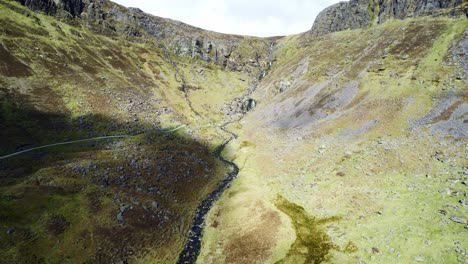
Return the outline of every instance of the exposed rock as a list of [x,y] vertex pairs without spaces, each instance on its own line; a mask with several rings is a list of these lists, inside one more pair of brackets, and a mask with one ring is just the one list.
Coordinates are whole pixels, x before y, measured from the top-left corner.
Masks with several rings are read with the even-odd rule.
[[312,35],[319,36],[334,32],[351,29],[365,28],[370,26],[375,23],[381,24],[390,19],[401,19],[431,15],[437,15],[443,13],[453,16],[467,15],[468,10],[461,8],[463,0],[402,0],[398,1],[390,0],[352,0],[348,2],[341,2],[331,6],[322,11],[318,16],[315,21],[310,32]]
[[[127,8],[107,0],[97,1],[69,0],[15,0],[33,10],[60,17],[82,19],[91,30],[111,35],[119,35],[141,41],[147,38],[153,39],[159,42],[159,47],[176,54],[196,58],[223,66],[231,70],[251,72],[262,67],[267,69],[270,59],[270,42],[266,39],[255,38],[233,35],[229,35],[208,31],[173,20],[150,15],[137,8]],[[253,49],[241,50],[245,43]]]
[[454,216],[450,218],[451,221],[461,224],[466,224],[468,223],[467,219],[459,217]]
[[424,262],[425,260],[425,258],[421,256],[416,256],[415,258],[414,256],[414,261],[419,262]]
[[468,51],[468,30],[467,28],[464,32],[464,37],[454,44],[451,50],[451,54],[448,55],[448,60],[451,65],[458,65],[463,71],[465,75],[468,75],[468,61],[467,57]]
[[152,202],[152,207],[153,209],[157,209],[158,207],[158,203],[155,201]]
[[284,92],[288,90],[288,88],[293,84],[290,81],[282,79],[283,80],[278,81],[274,83],[276,90],[275,89],[275,94],[283,93]]
[[13,228],[9,228],[6,232],[7,235],[12,235],[15,231],[15,229]]
[[16,0],[26,6],[32,10],[37,11],[41,11],[47,14],[53,15],[57,14],[58,11],[63,10],[67,12],[74,17],[79,15],[83,12],[85,5],[84,1],[78,0]]
[[83,12],[85,7],[85,3],[83,1],[79,0],[54,0],[54,1],[59,8],[64,10],[68,12],[73,16],[78,16]]
[[241,98],[237,98],[229,104],[225,104],[221,109],[224,114],[229,116],[240,115],[246,114],[248,112],[255,108],[257,104],[255,100],[251,98],[245,99]]
[[34,11],[40,11],[44,12],[48,14],[55,14],[57,10],[57,7],[54,1],[50,0],[16,0],[19,2],[23,5],[27,6],[29,8]]
[[318,16],[313,25],[311,32],[314,35],[324,35],[328,33],[350,29],[355,29],[367,27],[371,22],[371,14],[368,9],[369,7],[369,0],[352,0],[349,2],[341,2],[331,6],[322,11]]
[[117,222],[123,222],[124,221],[123,214],[124,213],[120,212],[118,213],[116,218]]
[[390,19],[403,19],[412,17],[416,17],[432,15],[437,15],[442,13],[443,9],[453,9],[448,11],[447,15],[454,16],[458,16],[464,13],[466,14],[467,10],[457,9],[454,8],[459,7],[463,4],[463,0],[405,0],[397,1],[389,0],[380,1],[379,11],[379,23],[382,23]]
[[250,98],[245,101],[244,100],[243,106],[243,110],[247,112],[251,110],[256,107],[256,101],[253,99]]
[[[468,137],[468,125],[465,121],[464,117],[468,111],[468,103],[464,103],[460,98],[460,95],[450,91],[442,98],[436,101],[431,110],[425,115],[413,121],[411,125],[414,128],[424,126],[430,128],[431,134],[438,135],[448,135],[454,138],[464,138]],[[447,111],[451,115],[444,116]],[[453,108],[452,112],[448,110]]]
[[447,211],[445,210],[438,210],[438,214],[439,213],[443,215],[447,215]]
[[121,205],[119,209],[119,211],[116,217],[117,222],[122,223],[124,221],[124,217],[123,215],[128,209],[132,209],[133,207],[129,205]]

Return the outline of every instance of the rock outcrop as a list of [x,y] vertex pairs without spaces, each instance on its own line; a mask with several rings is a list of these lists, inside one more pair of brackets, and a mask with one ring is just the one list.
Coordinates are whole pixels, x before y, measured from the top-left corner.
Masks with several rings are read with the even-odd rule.
[[327,8],[320,13],[314,23],[310,32],[312,35],[319,36],[334,32],[368,27],[374,24],[380,24],[385,22],[390,19],[401,19],[431,15],[439,15],[458,16],[468,14],[468,5],[462,0],[351,0],[351,1],[338,3]]
[[341,2],[324,9],[318,16],[313,25],[311,32],[314,35],[324,35],[328,33],[350,29],[354,29],[367,27],[371,22],[371,11],[369,9],[369,0],[353,0],[349,2]]
[[15,0],[33,10],[42,12],[68,20],[72,18],[83,20],[90,29],[101,34],[112,35],[121,35],[132,40],[146,43],[150,41],[166,49],[170,52],[187,57],[200,59],[204,61],[221,65],[230,70],[251,72],[256,74],[268,67],[270,41],[266,39],[251,37],[224,34],[201,29],[174,20],[158,17],[148,14],[137,8],[127,8],[107,0]]
[[52,15],[56,13],[57,8],[55,2],[51,0],[18,0],[21,4],[26,6],[32,10],[35,11],[41,11]]
[[266,39],[223,34],[205,30],[174,20],[153,16],[135,8],[128,9],[107,0],[105,5],[96,3],[88,5],[87,13],[81,16],[94,24],[105,25],[112,31],[132,37],[136,37],[141,39],[150,38],[154,39],[172,53],[192,58],[196,58],[223,66],[229,69],[238,71],[245,70],[253,72],[257,69],[265,68],[268,60],[269,43]]
[[405,18],[444,14],[450,16],[458,16],[467,12],[466,5],[463,7],[463,0],[401,0],[397,1],[393,0],[380,0],[378,18],[379,18],[378,22],[381,23],[393,18],[398,19],[405,19]]
[[74,17],[79,15],[83,12],[85,5],[84,1],[78,0],[16,0],[26,6],[32,10],[37,11],[41,11],[51,15],[56,15],[58,11],[62,10],[68,13]]

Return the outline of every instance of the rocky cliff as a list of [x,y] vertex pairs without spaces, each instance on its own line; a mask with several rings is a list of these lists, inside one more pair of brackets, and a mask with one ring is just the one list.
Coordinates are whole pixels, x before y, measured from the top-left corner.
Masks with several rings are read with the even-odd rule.
[[380,24],[390,19],[401,19],[431,15],[432,16],[444,15],[453,16],[468,15],[468,5],[462,0],[352,0],[348,2],[341,2],[327,8],[320,13],[314,23],[310,32],[312,35],[319,36],[334,32],[351,29],[365,28],[374,24]]
[[268,63],[268,56],[270,44],[268,40],[260,38],[223,34],[205,30],[185,24],[181,22],[155,16],[148,14],[137,8],[126,8],[107,0],[15,0],[20,3],[35,11],[40,11],[66,21],[80,20],[95,32],[108,35],[119,35],[140,42],[152,42],[156,45],[163,46],[172,53],[192,58],[196,58],[225,67],[231,70],[252,72],[256,73],[264,71]]
[[80,0],[19,0],[17,1],[35,11],[40,11],[44,12],[48,14],[55,15],[60,11],[64,11],[73,17],[79,15],[84,9],[84,3]]

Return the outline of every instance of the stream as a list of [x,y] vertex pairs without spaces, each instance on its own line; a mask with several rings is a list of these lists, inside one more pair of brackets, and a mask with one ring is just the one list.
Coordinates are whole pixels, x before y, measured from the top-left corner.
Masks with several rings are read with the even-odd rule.
[[226,164],[230,167],[230,171],[224,179],[218,184],[217,188],[202,201],[198,207],[190,229],[185,247],[179,256],[177,263],[180,264],[190,264],[195,263],[200,252],[201,246],[201,240],[203,231],[203,227],[206,216],[214,204],[225,190],[230,187],[231,182],[236,178],[239,172],[239,167],[234,162],[227,160],[220,155],[225,148],[235,137],[233,137],[216,148],[213,154],[216,158]]

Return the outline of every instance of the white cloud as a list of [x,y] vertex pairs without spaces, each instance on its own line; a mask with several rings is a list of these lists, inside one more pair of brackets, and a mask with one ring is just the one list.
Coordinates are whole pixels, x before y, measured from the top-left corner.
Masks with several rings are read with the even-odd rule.
[[148,13],[159,16],[181,21],[197,27],[224,33],[260,36],[266,37],[271,36],[296,34],[309,30],[318,13],[329,5],[339,2],[339,0],[290,0],[286,1],[256,0],[201,0],[197,1],[189,0],[154,0],[150,1],[146,0],[114,0],[115,2],[128,7],[137,7]]

